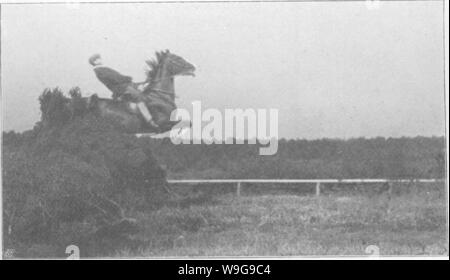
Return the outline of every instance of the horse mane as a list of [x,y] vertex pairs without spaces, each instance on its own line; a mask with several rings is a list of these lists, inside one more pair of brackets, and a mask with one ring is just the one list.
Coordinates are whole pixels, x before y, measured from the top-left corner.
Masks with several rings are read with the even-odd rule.
[[164,60],[164,59],[169,52],[168,50],[164,51],[156,51],[155,53],[156,59],[154,59],[146,60],[146,63],[149,67],[150,68],[146,70],[147,80],[151,82],[155,77],[158,70],[161,66]]

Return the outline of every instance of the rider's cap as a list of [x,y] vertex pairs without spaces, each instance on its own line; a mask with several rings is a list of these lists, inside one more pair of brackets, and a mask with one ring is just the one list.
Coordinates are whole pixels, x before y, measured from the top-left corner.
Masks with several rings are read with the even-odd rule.
[[89,59],[89,63],[94,66],[95,66],[95,61],[100,58],[101,58],[100,54],[96,54],[92,55]]

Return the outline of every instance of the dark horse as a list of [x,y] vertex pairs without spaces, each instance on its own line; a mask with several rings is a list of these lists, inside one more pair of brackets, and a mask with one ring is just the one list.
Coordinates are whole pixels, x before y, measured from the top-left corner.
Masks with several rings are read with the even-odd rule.
[[188,75],[194,76],[195,67],[181,57],[171,53],[168,50],[160,52],[156,52],[156,59],[147,61],[149,68],[147,72],[147,80],[146,85],[142,91],[142,97],[144,101],[149,109],[158,128],[151,127],[142,118],[134,103],[124,100],[116,100],[97,97],[97,94],[87,98],[87,102],[92,110],[102,116],[111,120],[122,130],[128,133],[150,133],[157,134],[167,132],[180,121],[176,121],[170,120],[170,115],[176,108],[175,99],[174,80],[175,76]]

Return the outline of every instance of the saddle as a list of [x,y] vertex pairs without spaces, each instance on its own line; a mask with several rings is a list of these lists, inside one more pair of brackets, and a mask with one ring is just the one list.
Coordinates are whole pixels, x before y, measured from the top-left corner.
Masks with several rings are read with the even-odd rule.
[[[123,93],[118,100],[125,103],[130,113],[137,115],[149,129],[158,130],[157,133],[161,133],[169,130],[181,121],[171,121],[170,116],[173,110],[177,108],[173,98],[171,98],[170,94],[163,91],[148,89],[141,90],[139,87],[142,83],[134,83],[130,85],[138,92],[139,96],[138,95],[128,92]],[[157,128],[149,126],[137,107],[132,105],[139,102],[144,102],[154,121],[159,127]]]

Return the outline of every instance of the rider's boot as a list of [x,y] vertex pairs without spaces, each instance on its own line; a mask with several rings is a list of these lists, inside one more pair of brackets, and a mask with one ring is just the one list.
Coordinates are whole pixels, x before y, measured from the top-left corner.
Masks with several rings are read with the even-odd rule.
[[160,127],[153,121],[153,119],[147,107],[144,102],[140,102],[136,104],[141,114],[147,123],[151,125],[152,127],[156,128]]

